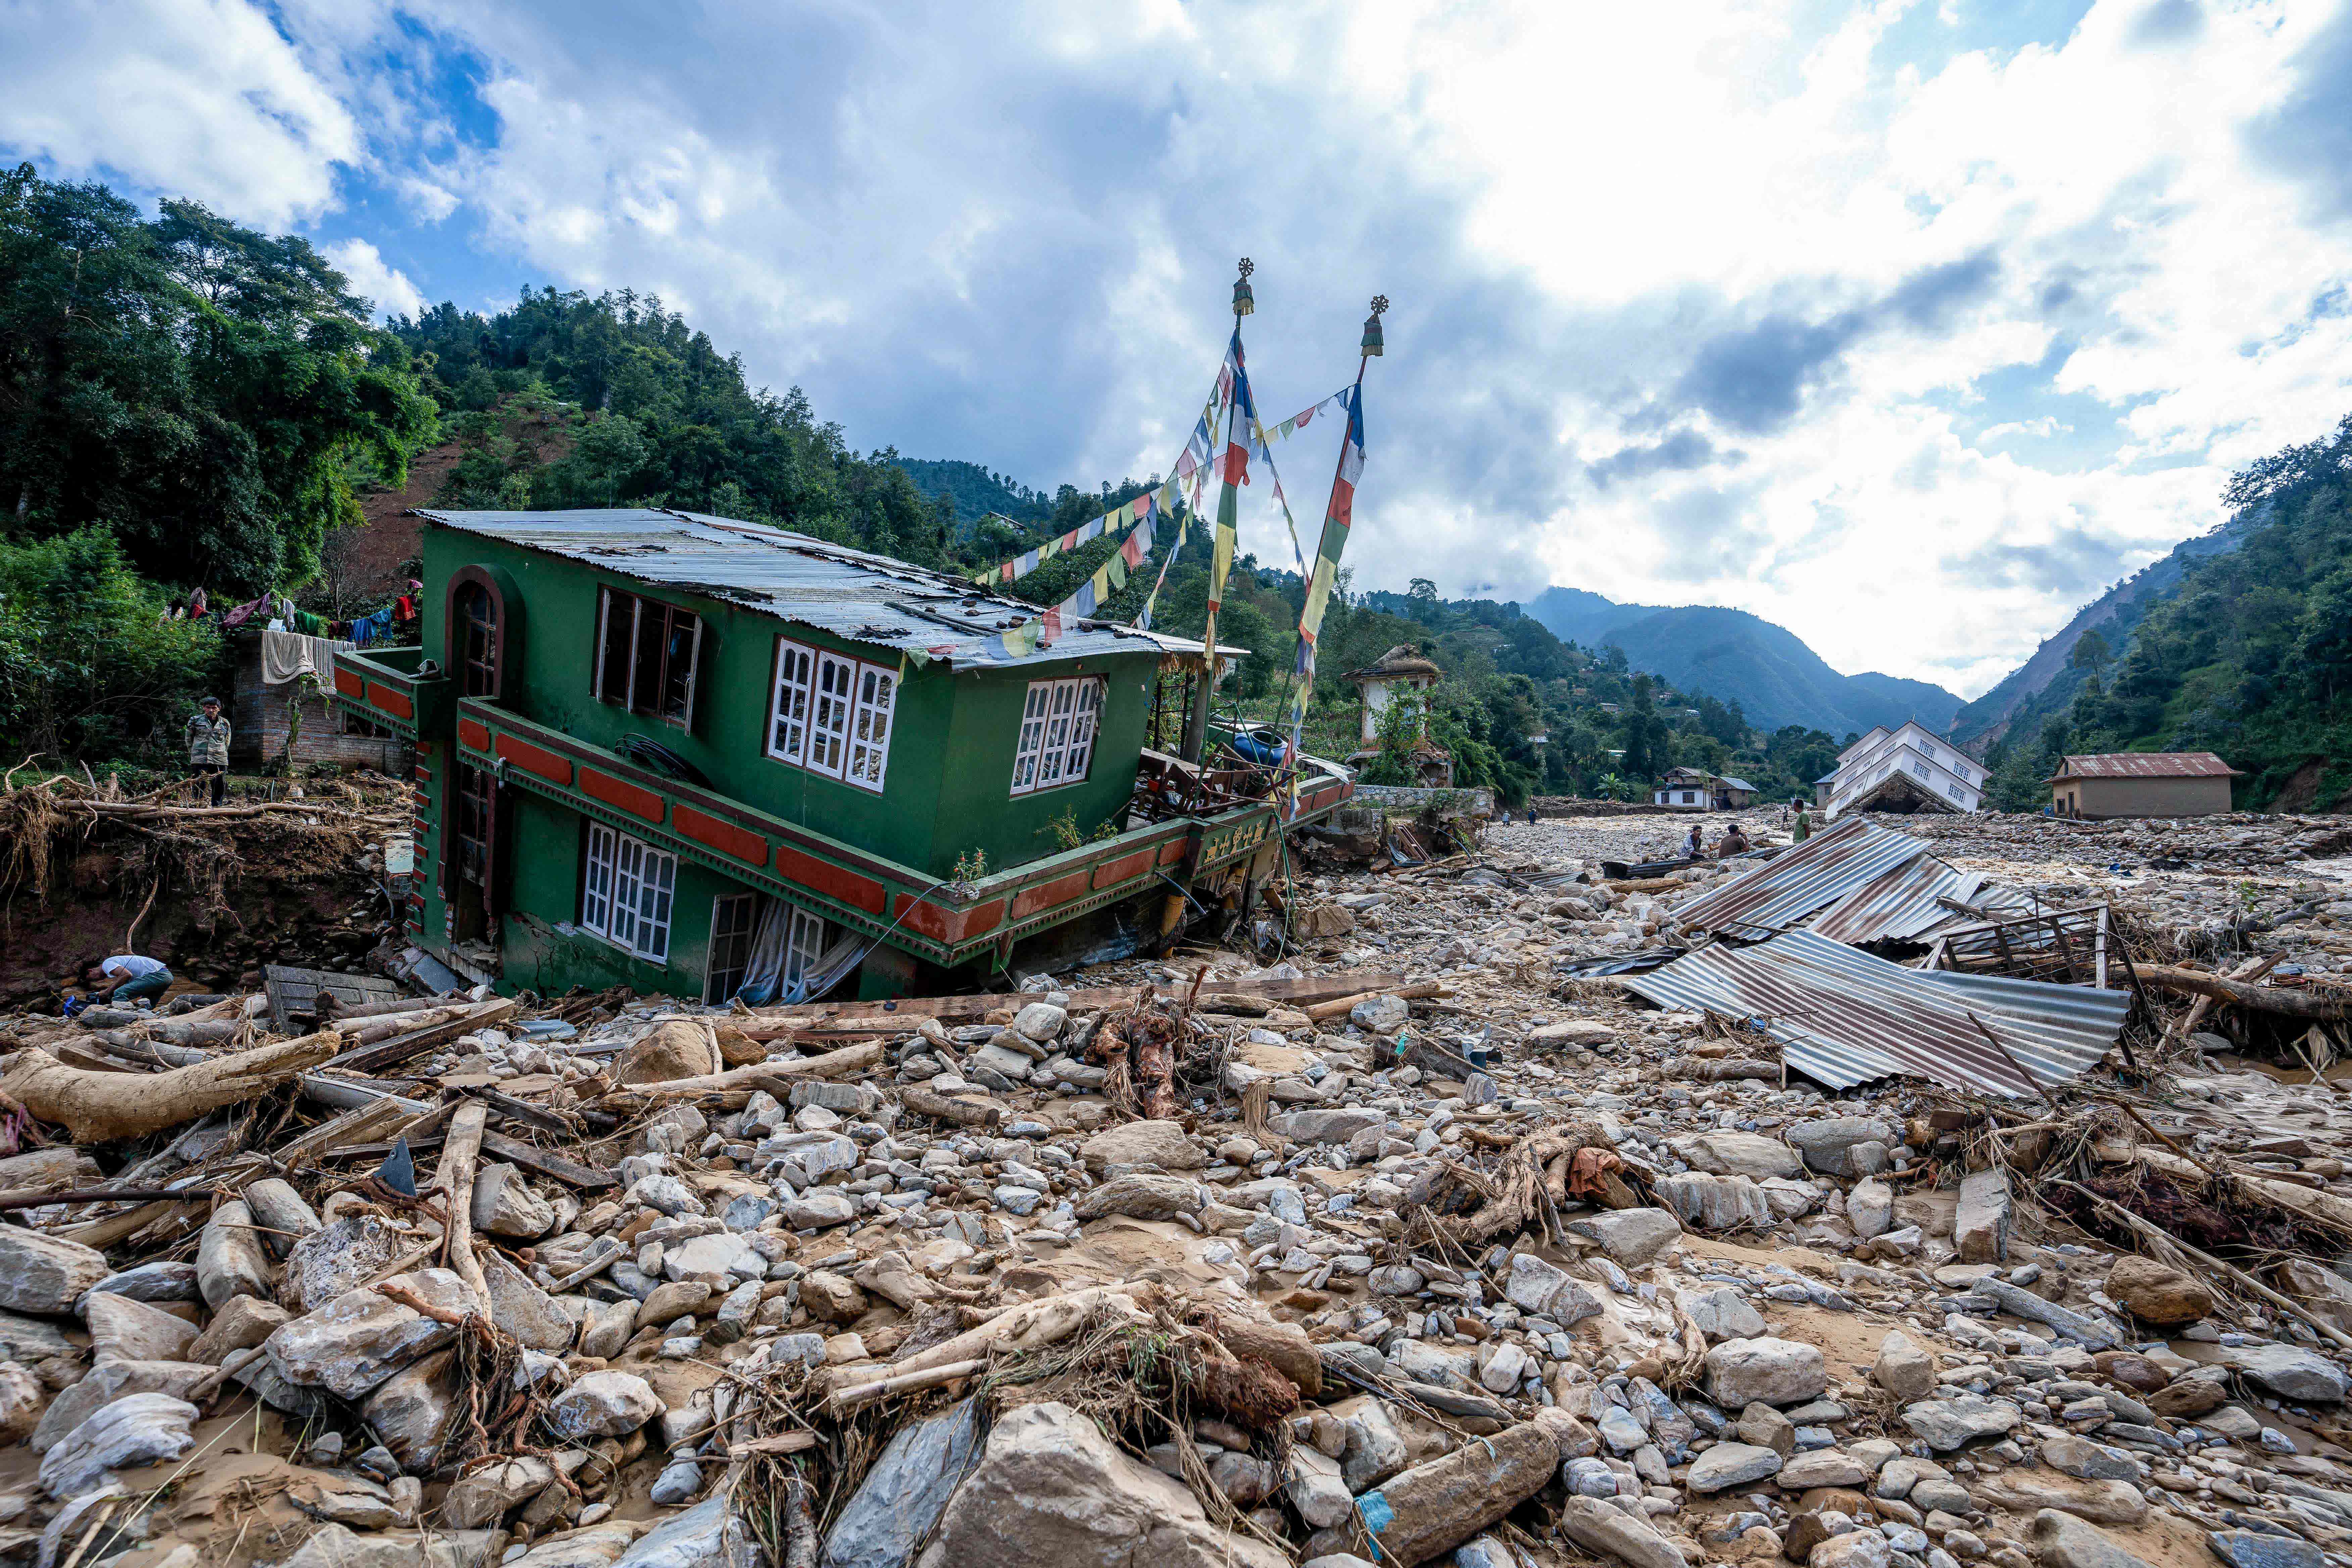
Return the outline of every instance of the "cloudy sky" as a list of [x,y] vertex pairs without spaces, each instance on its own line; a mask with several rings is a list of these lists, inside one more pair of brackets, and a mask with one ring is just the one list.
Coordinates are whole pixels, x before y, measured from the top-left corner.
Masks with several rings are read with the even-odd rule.
[[[1344,384],[1369,296],[1394,301],[1369,386],[1370,455],[1350,556],[1360,584],[1524,598],[1554,583],[1646,603],[1735,605],[1790,626],[1840,669],[1882,668],[1978,693],[2105,584],[2220,519],[2214,497],[2233,466],[2327,430],[2352,406],[2352,0],[1959,0],[1645,5],[1076,0],[990,5],[320,0],[0,0],[0,151],[147,195],[190,195],[247,222],[311,234],[387,311],[445,299],[492,310],[527,283],[653,290],[741,356],[757,384],[803,386],[856,446],[975,460],[1042,487],[1166,469],[1215,370],[1235,257],[1257,262],[1250,363],[1269,420]],[[1332,451],[1302,437],[1277,454],[1300,510],[1318,515]],[[1290,550],[1262,511],[1244,543],[1279,562]]]

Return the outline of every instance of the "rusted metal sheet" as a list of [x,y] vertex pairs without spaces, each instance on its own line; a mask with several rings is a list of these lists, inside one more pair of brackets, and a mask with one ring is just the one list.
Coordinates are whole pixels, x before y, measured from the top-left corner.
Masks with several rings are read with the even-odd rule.
[[1838,823],[1761,867],[1675,910],[1674,919],[1687,930],[1753,937],[1790,927],[1927,853],[1926,843],[1857,817]]
[[1621,984],[1664,1006],[1755,1020],[1780,1047],[1787,1067],[1834,1089],[1899,1073],[2012,1098],[2073,1079],[2095,1064],[2112,1048],[2132,1001],[2130,993],[1904,968],[1811,931],[1791,931],[1751,946],[1715,943],[1650,973],[1626,977]]
[[1749,940],[1801,925],[1842,942],[1859,945],[1883,941],[1924,942],[1944,930],[1981,918],[1952,904],[1969,905],[1990,913],[2026,910],[2026,896],[1938,860],[1923,840],[1852,817],[1755,870],[1675,911],[1684,928]]
[[2066,754],[2058,772],[2047,782],[2055,783],[2070,779],[2120,778],[2218,777],[2239,776],[2221,758],[2210,752]]

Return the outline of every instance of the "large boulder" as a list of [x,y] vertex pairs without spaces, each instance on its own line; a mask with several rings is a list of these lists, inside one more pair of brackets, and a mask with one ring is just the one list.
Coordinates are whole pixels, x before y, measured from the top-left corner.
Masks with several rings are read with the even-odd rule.
[[2150,1506],[2137,1486],[2119,1480],[2082,1480],[2023,1470],[2013,1470],[1988,1479],[1974,1488],[1974,1495],[1983,1502],[2014,1513],[2032,1514],[2043,1510],[2054,1510],[2101,1524],[2135,1525],[2147,1517]]
[[296,1314],[313,1311],[373,1279],[414,1244],[377,1214],[364,1211],[346,1215],[303,1237],[286,1254],[278,1296]]
[[2005,1167],[1997,1166],[1962,1177],[1955,1218],[1954,1243],[1961,1263],[1994,1263],[2005,1258],[2011,1221],[2011,1195]]
[[[198,1240],[197,1268],[201,1294],[207,1307],[216,1310],[237,1295],[248,1295],[268,1300],[272,1295],[273,1267],[256,1229],[252,1213],[242,1200],[225,1202],[208,1219]],[[0,1259],[0,1273],[6,1272],[5,1259]]]
[[1161,1121],[1141,1121],[1108,1129],[1085,1141],[1079,1151],[1087,1167],[1097,1172],[1112,1165],[1150,1164],[1171,1172],[1202,1169],[1207,1163],[1207,1155],[1178,1122]]
[[1589,1289],[1551,1263],[1531,1254],[1518,1253],[1512,1256],[1504,1291],[1507,1300],[1526,1313],[1544,1316],[1567,1326],[1601,1312],[1601,1303]]
[[611,1079],[619,1086],[659,1083],[711,1074],[721,1069],[712,1036],[698,1022],[674,1020],[656,1026],[631,1044],[614,1062]]
[[1671,1542],[1641,1517],[1591,1497],[1577,1495],[1567,1498],[1559,1521],[1561,1533],[1589,1552],[1629,1564],[1631,1568],[1686,1568],[1685,1560]]
[[904,1568],[935,1530],[950,1499],[981,1455],[984,1423],[980,1401],[973,1397],[925,1420],[901,1426],[865,1475],[858,1489],[841,1511],[824,1544],[821,1568]]
[[2281,1399],[2307,1404],[2343,1404],[2347,1396],[2347,1373],[2334,1363],[2312,1350],[2275,1343],[2231,1348],[2223,1353],[2224,1363],[2257,1386]]
[[161,1393],[142,1393],[117,1399],[80,1424],[43,1456],[39,1468],[40,1483],[52,1498],[66,1499],[101,1485],[109,1471],[183,1457],[194,1445],[191,1426],[199,1413],[194,1405]]
[[545,1419],[562,1436],[583,1442],[597,1436],[625,1436],[661,1414],[665,1405],[645,1379],[633,1373],[607,1369],[583,1373],[551,1404]]
[[1799,1151],[1807,1167],[1824,1174],[1851,1178],[1873,1175],[1887,1167],[1891,1147],[1900,1140],[1892,1124],[1864,1117],[1837,1117],[1799,1124],[1787,1131],[1787,1142]]
[[1056,1402],[1020,1405],[999,1420],[970,1477],[956,1492],[933,1551],[954,1568],[1288,1568],[1288,1555],[1213,1526],[1189,1487],[1122,1454],[1087,1419]]
[[1801,1403],[1820,1397],[1827,1388],[1826,1364],[1821,1350],[1811,1344],[1770,1337],[1727,1341],[1712,1347],[1705,1357],[1707,1398],[1722,1408],[1737,1411],[1754,1402],[1778,1406]]
[[83,1301],[84,1319],[96,1360],[173,1362],[187,1360],[189,1343],[197,1334],[194,1323],[151,1304],[94,1290]]
[[1773,1177],[1798,1177],[1804,1168],[1801,1155],[1785,1142],[1756,1133],[1721,1131],[1705,1132],[1675,1141],[1674,1147],[1693,1168],[1710,1174],[1741,1176],[1760,1182]]
[[214,1370],[209,1366],[184,1362],[140,1362],[109,1361],[93,1367],[86,1376],[47,1398],[30,1436],[29,1446],[37,1454],[46,1454],[99,1410],[121,1398],[136,1394],[163,1394],[176,1399],[188,1399]]
[[1570,1235],[1596,1244],[1614,1261],[1625,1268],[1640,1268],[1658,1258],[1676,1244],[1683,1229],[1674,1214],[1663,1208],[1637,1207],[1581,1215],[1568,1220],[1565,1227]]
[[12,1311],[55,1316],[71,1313],[77,1300],[113,1272],[101,1253],[80,1244],[15,1225],[0,1226],[0,1307]]
[[2044,1568],[2151,1568],[2150,1564],[2091,1524],[2070,1514],[2054,1510],[2042,1510],[2034,1515],[2032,1531],[2038,1560]]
[[2212,1311],[2215,1300],[2205,1285],[2184,1272],[2146,1258],[2126,1254],[2117,1258],[2103,1286],[2107,1297],[2140,1321],[2160,1327],[2179,1327],[2198,1321]]
[[439,1350],[389,1377],[361,1403],[360,1413],[406,1471],[424,1473],[435,1468],[444,1443],[455,1429],[464,1390],[453,1350]]
[[2005,1436],[2023,1420],[2020,1407],[2011,1401],[1988,1398],[1973,1394],[1961,1394],[1947,1399],[1923,1399],[1907,1405],[1901,1414],[1904,1424],[1937,1451],[1951,1451],[1977,1439]]
[[[425,1315],[370,1288],[352,1289],[320,1310],[289,1321],[271,1333],[264,1347],[273,1371],[297,1387],[324,1388],[343,1399],[358,1400],[395,1373],[453,1341],[457,1327]],[[427,1268],[389,1280],[455,1315],[477,1309],[468,1288],[450,1270]]]
[[1719,1442],[1697,1457],[1688,1468],[1686,1485],[1693,1492],[1710,1493],[1774,1477],[1783,1468],[1783,1457],[1772,1448],[1741,1442]]
[[1723,1175],[1685,1173],[1660,1177],[1653,1184],[1658,1201],[1684,1223],[1707,1231],[1766,1230],[1776,1222],[1777,1216],[1764,1190],[1746,1175]]
[[[1562,1460],[1558,1442],[1549,1425],[1529,1421],[1464,1445],[1451,1453],[1395,1475],[1358,1505],[1384,1561],[1422,1563],[1487,1530],[1547,1484]],[[1383,1521],[1368,1504],[1373,1494],[1381,1500]]]
[[1872,1380],[1898,1400],[1906,1403],[1925,1399],[1938,1387],[1935,1360],[1899,1330],[1889,1331],[1883,1340],[1873,1366]]

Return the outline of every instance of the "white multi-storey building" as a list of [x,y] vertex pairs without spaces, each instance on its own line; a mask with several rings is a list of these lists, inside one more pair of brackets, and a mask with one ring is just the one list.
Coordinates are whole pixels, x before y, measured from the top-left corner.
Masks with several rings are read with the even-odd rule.
[[1837,769],[1828,781],[1826,812],[1832,818],[1858,810],[1976,812],[1979,807],[1987,775],[1982,764],[1913,721],[1892,731],[1879,725],[1841,753]]

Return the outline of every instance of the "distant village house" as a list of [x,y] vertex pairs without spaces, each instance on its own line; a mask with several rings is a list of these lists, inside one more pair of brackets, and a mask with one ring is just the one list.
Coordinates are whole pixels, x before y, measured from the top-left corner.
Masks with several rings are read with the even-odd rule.
[[1744,809],[1752,805],[1758,794],[1754,786],[1743,779],[1714,774],[1685,766],[1670,770],[1653,788],[1653,804],[1668,809],[1696,811]]
[[2231,778],[2241,775],[2214,752],[2199,752],[2170,753],[2121,753],[2067,755],[2049,781],[2053,806],[2058,815],[2092,820],[2125,817],[2175,817],[2225,813],[2231,809]]
[[1987,776],[1983,765],[1916,721],[1908,721],[1893,730],[1878,725],[1839,754],[1838,766],[1828,781],[1824,810],[1832,818],[1857,811],[1972,813],[1979,810]]

